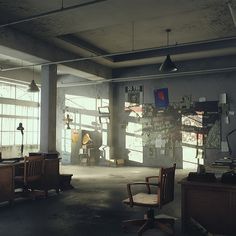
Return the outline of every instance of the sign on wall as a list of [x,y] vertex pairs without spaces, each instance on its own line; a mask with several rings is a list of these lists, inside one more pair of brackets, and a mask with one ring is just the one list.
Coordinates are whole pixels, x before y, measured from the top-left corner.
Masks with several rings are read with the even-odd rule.
[[143,101],[143,86],[139,85],[135,86],[134,85],[132,86],[126,86],[125,89],[125,110],[129,110],[132,107],[140,107],[142,105]]

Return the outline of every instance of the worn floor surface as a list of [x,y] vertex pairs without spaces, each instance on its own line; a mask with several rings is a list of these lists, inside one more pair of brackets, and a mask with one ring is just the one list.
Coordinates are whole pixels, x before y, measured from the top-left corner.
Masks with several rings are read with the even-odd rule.
[[[127,197],[126,188],[126,183],[136,181],[143,181],[145,176],[154,175],[158,174],[158,168],[128,167],[92,167],[70,166],[61,166],[60,173],[69,173],[73,174],[72,184],[74,189],[62,192],[58,196],[52,191],[48,199],[30,200],[16,201],[12,208],[7,204],[1,204],[0,209],[0,235],[3,236],[81,236],[117,236],[123,235],[125,236],[138,235],[134,232],[124,233],[121,226],[121,222],[126,219],[143,218],[144,209],[140,207],[129,208],[129,206],[122,204],[122,200]],[[180,187],[176,182],[175,194],[175,201],[163,207],[160,213],[169,215],[178,218],[175,225],[176,231],[176,235],[182,235],[180,228],[180,209],[181,205],[180,192]],[[177,182],[187,175],[187,171],[177,170],[176,177]],[[159,235],[165,235],[153,229],[144,233],[144,236]]]

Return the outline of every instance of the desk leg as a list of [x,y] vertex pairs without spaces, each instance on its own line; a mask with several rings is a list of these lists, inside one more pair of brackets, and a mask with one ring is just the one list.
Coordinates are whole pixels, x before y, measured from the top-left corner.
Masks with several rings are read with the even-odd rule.
[[187,227],[186,211],[186,190],[184,186],[182,184],[181,187],[181,222],[182,232],[184,233],[188,230],[186,229]]

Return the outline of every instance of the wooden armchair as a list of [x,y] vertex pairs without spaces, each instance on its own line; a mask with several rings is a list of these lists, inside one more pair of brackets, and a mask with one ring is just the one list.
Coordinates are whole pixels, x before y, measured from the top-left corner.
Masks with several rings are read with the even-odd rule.
[[41,184],[42,176],[43,178],[44,162],[44,158],[41,156],[31,156],[29,157],[25,157],[24,160],[23,174],[15,176],[14,181],[15,179],[15,188],[22,188],[23,190],[23,194],[26,195],[31,195],[35,193],[34,190],[39,188]]
[[[144,219],[140,219],[130,220],[123,221],[123,228],[125,229],[130,225],[136,225],[141,226],[138,231],[138,236],[141,236],[143,232],[150,228],[156,227],[165,232],[174,235],[174,219],[167,219],[155,218],[154,213],[154,207],[159,209],[164,205],[174,200],[174,184],[176,163],[173,167],[167,168],[161,168],[158,176],[150,176],[145,178],[146,181],[141,183],[131,183],[127,184],[127,189],[129,198],[123,200],[123,204],[127,204],[131,207],[136,206],[144,207],[148,208],[147,212],[144,217]],[[141,192],[134,195],[132,192],[133,188],[139,185],[144,185],[147,189],[146,193]],[[151,187],[149,186],[154,186],[158,189],[155,193],[151,193]],[[150,183],[150,180],[154,178],[157,179],[156,183]]]

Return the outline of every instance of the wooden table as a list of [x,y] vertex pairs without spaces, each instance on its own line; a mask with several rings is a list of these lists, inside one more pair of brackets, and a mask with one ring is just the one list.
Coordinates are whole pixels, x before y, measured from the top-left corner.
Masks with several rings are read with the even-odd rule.
[[182,228],[183,232],[189,231],[189,227],[191,219],[197,222],[205,228],[208,232],[216,234],[236,235],[236,185],[224,184],[220,182],[212,183],[189,181],[186,179],[182,179],[184,180],[180,181],[182,194],[182,204],[181,208],[182,222]]

